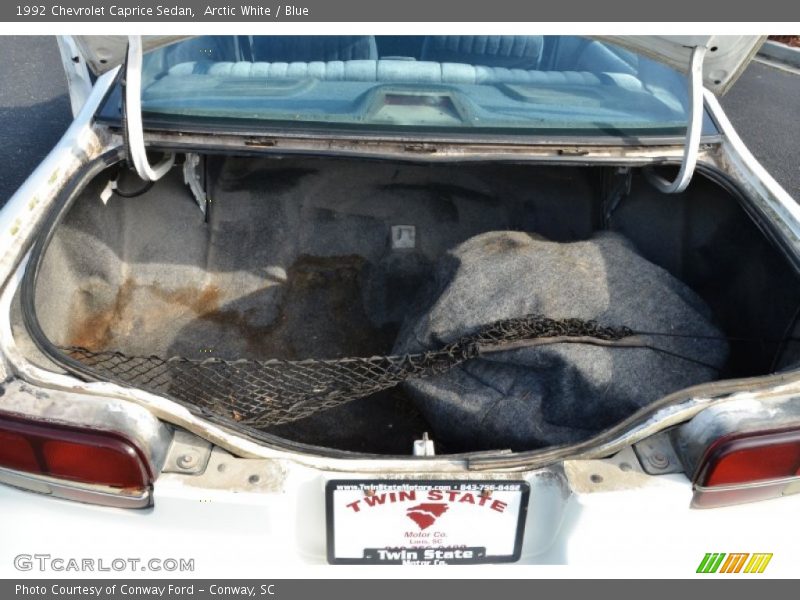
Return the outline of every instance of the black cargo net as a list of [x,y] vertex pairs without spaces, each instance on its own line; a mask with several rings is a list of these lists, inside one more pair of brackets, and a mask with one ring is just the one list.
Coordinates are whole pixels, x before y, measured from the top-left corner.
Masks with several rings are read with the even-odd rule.
[[293,361],[279,360],[237,360],[172,358],[133,356],[107,351],[94,352],[83,348],[71,347],[62,349],[69,357],[80,362],[94,375],[171,397],[246,424],[263,427],[285,424],[392,387],[408,379],[429,377],[441,374],[464,362],[486,353],[506,350],[530,344],[551,342],[563,337],[565,341],[587,340],[591,343],[614,343],[634,334],[629,328],[602,326],[593,321],[574,319],[556,320],[537,315],[498,321],[437,350],[396,356]]

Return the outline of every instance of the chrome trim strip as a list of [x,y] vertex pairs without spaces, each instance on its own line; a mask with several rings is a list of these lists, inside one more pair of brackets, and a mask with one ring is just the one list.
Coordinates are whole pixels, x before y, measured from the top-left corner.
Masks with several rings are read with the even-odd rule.
[[152,503],[152,493],[150,489],[134,492],[106,487],[61,480],[42,475],[36,475],[6,468],[0,467],[0,484],[4,484],[31,492],[49,495],[56,498],[117,508],[135,509],[148,508]]
[[790,476],[790,477],[737,484],[733,484],[717,486],[702,486],[695,484],[693,489],[698,492],[710,493],[732,491],[739,491],[785,485],[791,484],[800,481],[800,476]]

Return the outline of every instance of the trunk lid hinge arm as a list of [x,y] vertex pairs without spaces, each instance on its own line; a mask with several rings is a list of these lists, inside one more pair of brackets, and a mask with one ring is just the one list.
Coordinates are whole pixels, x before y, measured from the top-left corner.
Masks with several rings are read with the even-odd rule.
[[613,214],[621,203],[631,192],[633,170],[629,167],[618,167],[611,170],[604,170],[602,180],[602,210],[603,228],[609,228],[610,227]]
[[173,166],[175,159],[175,155],[171,153],[166,155],[160,162],[153,166],[150,165],[147,155],[143,129],[141,103],[142,42],[140,36],[129,36],[128,50],[123,71],[124,82],[123,97],[123,133],[129,161],[140,178],[145,181],[156,181],[165,175]]
[[688,76],[689,90],[689,109],[686,139],[681,166],[677,177],[671,182],[654,172],[651,167],[645,168],[644,173],[648,181],[663,193],[679,193],[685,190],[691,180],[696,164],[699,153],[703,119],[703,61],[706,51],[705,46],[695,46],[692,51]]
[[210,202],[210,198],[208,194],[206,182],[206,164],[205,157],[196,153],[186,153],[183,168],[183,174],[184,182],[189,188],[206,221],[208,221],[208,209]]

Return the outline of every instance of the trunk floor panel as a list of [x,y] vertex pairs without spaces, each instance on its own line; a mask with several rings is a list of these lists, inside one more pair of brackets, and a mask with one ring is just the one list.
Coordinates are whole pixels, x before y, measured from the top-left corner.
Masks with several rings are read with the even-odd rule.
[[[450,248],[486,230],[521,228],[529,218],[521,198],[497,199],[483,178],[454,170],[444,179],[427,168],[376,164],[368,172],[360,164],[342,163],[335,170],[265,166],[263,161],[223,160],[211,180],[208,224],[179,178],[167,179],[139,198],[112,198],[105,207],[92,189],[71,211],[51,244],[37,291],[37,304],[52,306],[39,311],[43,328],[59,345],[83,347],[93,351],[112,350],[138,355],[264,359],[334,358],[388,353],[416,290],[430,277],[434,261]],[[391,250],[390,227],[412,223],[417,230],[415,249]],[[49,303],[47,282],[70,292],[68,304]],[[591,232],[588,223],[580,225],[563,223],[553,228],[570,237]],[[571,182],[581,203],[587,205],[592,193],[578,177]]]

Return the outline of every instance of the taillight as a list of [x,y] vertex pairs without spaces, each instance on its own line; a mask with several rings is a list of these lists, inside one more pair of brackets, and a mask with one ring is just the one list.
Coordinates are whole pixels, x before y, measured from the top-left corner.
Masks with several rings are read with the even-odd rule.
[[773,431],[730,434],[719,438],[708,447],[696,471],[694,482],[695,491],[692,505],[699,508],[714,507],[779,497],[800,491],[800,431],[796,430]]
[[91,484],[127,490],[142,490],[149,487],[153,479],[150,467],[142,452],[130,441],[115,433],[22,419],[0,414],[0,467],[34,475],[40,475],[83,484]]

